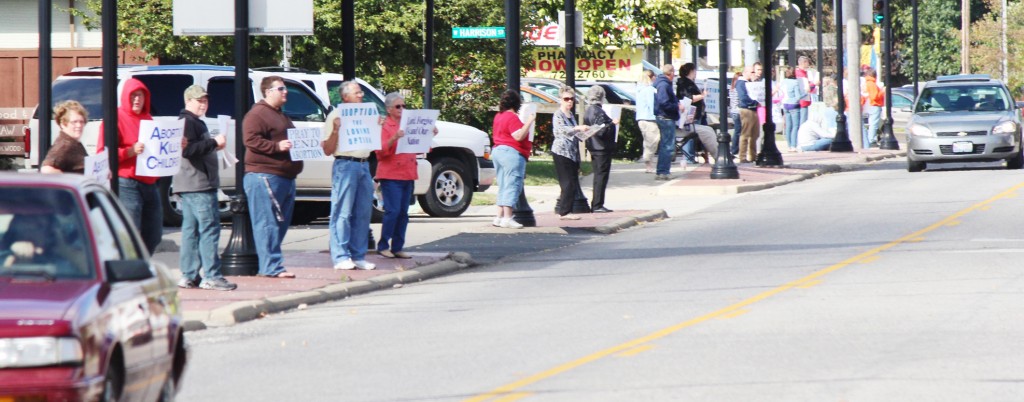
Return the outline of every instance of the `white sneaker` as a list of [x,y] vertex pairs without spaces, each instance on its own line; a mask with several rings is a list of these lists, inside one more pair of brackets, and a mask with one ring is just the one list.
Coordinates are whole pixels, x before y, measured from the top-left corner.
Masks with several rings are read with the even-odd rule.
[[492,226],[497,227],[501,227],[501,222],[502,218],[500,217],[495,217],[492,222]]
[[355,267],[361,270],[371,270],[375,269],[376,265],[373,263],[369,262],[365,260],[357,260],[359,261],[354,261],[353,263]]
[[517,222],[510,218],[503,218],[500,223],[500,227],[504,228],[515,229],[519,229],[523,228],[523,225]]
[[341,261],[335,264],[333,268],[336,270],[350,270],[354,269],[358,266],[349,258]]

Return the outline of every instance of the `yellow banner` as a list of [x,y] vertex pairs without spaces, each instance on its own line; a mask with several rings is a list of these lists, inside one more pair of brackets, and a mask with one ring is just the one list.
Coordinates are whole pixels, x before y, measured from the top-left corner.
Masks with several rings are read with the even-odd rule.
[[[576,50],[576,80],[597,80],[636,81],[642,71],[642,51],[630,49],[598,50],[581,50]],[[526,77],[549,78],[560,80],[565,80],[565,56],[564,49],[538,48],[534,50],[534,63],[526,71]]]

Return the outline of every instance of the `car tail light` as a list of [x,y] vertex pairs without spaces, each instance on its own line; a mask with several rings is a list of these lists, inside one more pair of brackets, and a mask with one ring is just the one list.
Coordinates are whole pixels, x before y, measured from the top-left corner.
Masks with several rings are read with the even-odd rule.
[[483,156],[485,160],[489,160],[491,159],[490,156],[492,149],[492,147],[490,146],[485,146],[484,149],[484,154]]
[[30,126],[26,125],[23,130],[23,134],[24,148],[25,158],[29,158],[31,150],[31,131]]

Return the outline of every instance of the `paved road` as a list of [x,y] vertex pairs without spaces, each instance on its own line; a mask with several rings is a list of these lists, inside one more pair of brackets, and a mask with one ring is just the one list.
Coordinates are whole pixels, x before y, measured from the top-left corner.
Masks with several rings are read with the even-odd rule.
[[[908,175],[902,162],[884,162],[868,170],[837,174],[762,192],[725,198],[690,215],[546,251],[505,258],[491,265],[444,278],[230,327],[189,333],[193,356],[180,399],[188,401],[307,401],[530,400],[573,401],[704,400],[712,401],[1019,400],[1024,393],[1024,360],[1018,358],[1024,327],[1019,314],[1024,286],[1020,258],[1024,243],[1019,216],[1024,190],[1019,171],[950,169]],[[452,241],[476,241],[494,248],[519,247],[517,242],[456,238]]]

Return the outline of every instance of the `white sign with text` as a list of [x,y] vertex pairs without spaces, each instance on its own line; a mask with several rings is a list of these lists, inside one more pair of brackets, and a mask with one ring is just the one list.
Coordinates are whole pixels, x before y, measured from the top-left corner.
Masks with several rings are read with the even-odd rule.
[[110,180],[109,182],[110,175],[108,151],[109,150],[105,149],[90,156],[86,156],[84,163],[85,168],[84,172],[86,177],[89,177],[109,188]]
[[292,161],[299,161],[319,159],[326,157],[321,144],[322,136],[322,129],[318,127],[310,128],[295,128],[287,130],[288,139],[292,142],[292,146],[289,151],[290,155]]
[[[519,112],[519,117],[521,122],[525,123],[531,117],[537,118],[536,117],[538,109],[538,104],[533,102],[529,102],[521,105]],[[532,142],[534,138],[534,135],[536,127],[536,121],[534,121],[529,128],[528,140]]]
[[342,103],[337,107],[341,121],[338,143],[338,150],[342,152],[366,150],[374,151],[381,149],[381,135],[380,114],[375,103]]
[[412,110],[407,109],[403,111],[399,126],[399,130],[404,130],[405,136],[397,142],[396,153],[400,154],[409,153],[417,154],[422,153],[428,153],[431,149],[434,128],[440,112],[439,110],[426,109]]
[[185,120],[161,121],[141,120],[138,140],[144,144],[144,151],[136,157],[136,174],[142,176],[159,177],[172,176],[179,171],[182,157],[182,141]]

